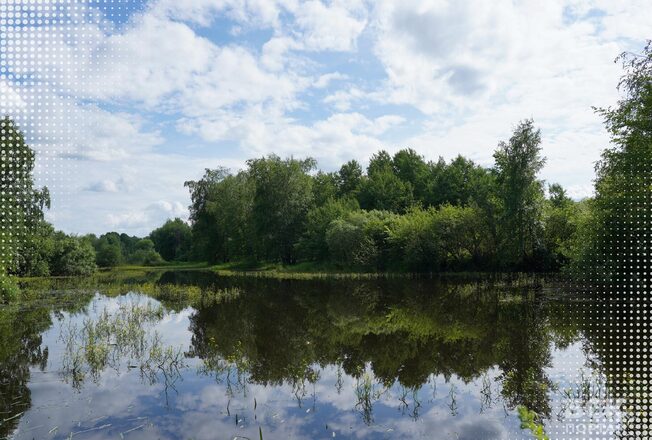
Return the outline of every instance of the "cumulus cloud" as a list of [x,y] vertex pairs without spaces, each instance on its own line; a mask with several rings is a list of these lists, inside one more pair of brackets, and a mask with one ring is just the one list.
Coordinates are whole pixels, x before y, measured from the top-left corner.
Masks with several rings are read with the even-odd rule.
[[[18,118],[41,157],[74,158],[76,186],[65,189],[92,211],[86,218],[65,210],[51,214],[61,228],[83,231],[114,225],[144,231],[164,217],[181,211],[141,209],[161,200],[189,203],[182,181],[197,176],[207,164],[242,164],[247,157],[270,154],[312,156],[327,170],[352,157],[363,161],[380,147],[393,151],[397,145],[409,145],[430,159],[465,154],[485,165],[492,165],[492,151],[520,119],[532,117],[541,128],[548,164],[543,173],[546,180],[562,182],[574,196],[589,195],[594,162],[609,140],[591,106],[611,105],[617,98],[615,87],[621,70],[611,60],[622,50],[639,50],[648,34],[650,15],[644,1],[620,3],[603,0],[500,1],[490,4],[477,0],[463,2],[432,0],[379,1],[255,0],[153,0],[118,25],[87,3],[68,2],[62,11],[74,32],[60,33],[53,27],[20,26],[14,31],[14,40],[27,42],[23,50],[31,55],[4,57],[7,74],[0,82],[0,111]],[[57,190],[54,200],[61,200],[63,193]]]
[[180,201],[168,201],[162,200],[151,204],[142,210],[130,211],[116,214],[112,213],[107,216],[108,224],[114,229],[141,229],[150,225],[159,225],[171,218],[178,218],[187,219],[188,215],[188,210]]

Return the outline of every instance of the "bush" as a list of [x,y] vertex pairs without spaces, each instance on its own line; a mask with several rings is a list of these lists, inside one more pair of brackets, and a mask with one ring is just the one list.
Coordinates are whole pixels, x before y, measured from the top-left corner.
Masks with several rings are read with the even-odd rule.
[[150,266],[159,265],[165,262],[159,253],[155,251],[153,242],[149,239],[141,239],[136,243],[134,252],[129,256],[129,263],[133,264]]
[[343,217],[350,212],[359,209],[356,199],[341,199],[339,200],[329,199],[321,206],[315,207],[308,211],[306,218],[306,229],[297,246],[300,256],[310,260],[322,261],[327,259],[329,255],[329,246],[326,239],[326,234],[332,222]]
[[331,260],[337,264],[343,266],[383,270],[390,265],[391,251],[391,244],[389,238],[389,231],[400,216],[390,212],[377,210],[369,211],[358,210],[352,211],[330,223],[325,237]]
[[76,237],[69,237],[65,236],[57,241],[55,245],[54,258],[51,267],[51,271],[53,275],[64,276],[81,276],[93,274],[97,267],[95,262],[96,258],[95,251],[88,241],[82,240]]
[[15,283],[9,276],[4,273],[4,270],[0,269],[0,301],[5,302],[9,302],[17,297],[20,291],[18,287]]
[[35,277],[44,277],[50,275],[50,260],[52,259],[54,250],[54,228],[45,222],[39,222],[32,233],[25,236],[16,253],[15,268],[12,272],[16,275],[20,276]]
[[328,246],[330,256],[333,262],[343,267],[363,267],[370,266],[375,259],[377,251],[372,240],[365,235],[364,226],[364,216],[357,212],[356,215],[352,215],[347,218],[334,220],[330,225],[326,233],[326,242]]
[[122,262],[122,248],[120,242],[104,235],[100,238],[96,244],[95,251],[96,249],[96,262],[99,267],[114,267],[118,265]]
[[436,228],[437,211],[433,208],[426,210],[414,209],[399,218],[394,227],[389,232],[389,239],[398,264],[402,265],[404,269],[415,271],[438,271],[442,254],[440,236]]

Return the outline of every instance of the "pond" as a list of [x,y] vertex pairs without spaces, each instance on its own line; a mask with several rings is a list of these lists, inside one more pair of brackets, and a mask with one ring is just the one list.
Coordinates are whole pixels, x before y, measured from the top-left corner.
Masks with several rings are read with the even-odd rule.
[[465,439],[474,440],[535,438],[542,424],[549,438],[612,438],[624,433],[632,416],[621,396],[628,382],[616,373],[622,365],[609,352],[614,340],[600,325],[622,318],[598,299],[569,294],[557,288],[512,287],[500,283],[394,279],[362,280],[286,280],[222,277],[209,273],[188,271],[147,274],[89,283],[66,280],[28,287],[34,300],[0,307],[0,438],[31,439],[88,439],[123,438],[146,439]]

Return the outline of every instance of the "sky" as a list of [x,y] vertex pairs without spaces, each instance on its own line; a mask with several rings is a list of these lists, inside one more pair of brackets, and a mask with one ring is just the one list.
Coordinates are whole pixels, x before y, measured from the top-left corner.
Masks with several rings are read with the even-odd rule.
[[532,117],[542,133],[542,150],[548,161],[540,176],[549,183],[560,182],[576,200],[591,195],[595,162],[609,142],[600,117],[592,108],[614,105],[619,96],[616,86],[623,69],[613,59],[623,51],[640,52],[652,34],[652,9],[646,1],[556,0],[541,1],[345,0],[154,0],[148,1],[100,0],[14,0],[0,4],[0,112],[16,118],[37,154],[36,182],[49,186],[54,203],[46,218],[64,232],[97,234],[113,230],[142,236],[172,217],[188,218],[189,195],[183,181],[200,179],[205,168],[225,166],[238,171],[248,159],[274,153],[283,157],[314,157],[322,170],[333,171],[350,158],[366,164],[370,155],[381,149],[393,152],[409,146],[429,160],[465,155],[483,166],[492,166],[496,144],[507,139],[518,121]]

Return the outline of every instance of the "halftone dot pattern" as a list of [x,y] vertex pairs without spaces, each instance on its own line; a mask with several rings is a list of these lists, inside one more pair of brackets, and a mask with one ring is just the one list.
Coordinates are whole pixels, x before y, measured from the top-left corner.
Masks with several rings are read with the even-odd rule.
[[[86,117],[86,110],[94,108],[93,98],[106,72],[106,55],[102,56],[102,39],[113,22],[106,17],[118,18],[126,15],[127,1],[51,0],[1,0],[0,5],[0,117],[7,117],[25,137],[24,142],[35,152],[36,161],[22,172],[33,172],[36,189],[45,186],[49,189],[51,208],[46,214],[46,219],[55,220],[59,212],[68,212],[75,202],[70,196],[79,183],[75,180],[79,164],[77,158],[83,158],[87,146],[84,132],[96,128],[96,122]],[[25,232],[25,225],[6,209],[0,220],[2,224],[0,255],[4,265],[14,261],[12,255]],[[6,151],[18,151],[14,140],[5,135],[3,142],[2,168],[6,169],[16,163]],[[15,173],[13,183],[3,174],[2,201],[3,205],[17,198],[14,186],[18,185]]]

